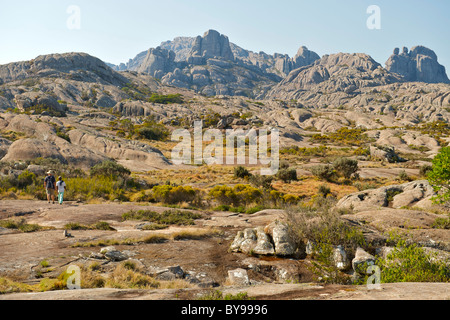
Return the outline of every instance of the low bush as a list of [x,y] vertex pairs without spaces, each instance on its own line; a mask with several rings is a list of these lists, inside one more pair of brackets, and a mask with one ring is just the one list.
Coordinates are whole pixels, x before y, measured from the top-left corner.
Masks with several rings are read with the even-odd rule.
[[156,212],[148,210],[132,211],[122,214],[122,221],[130,220],[145,221],[151,222],[162,225],[194,225],[194,221],[203,217],[201,214],[193,213],[189,211],[173,210],[167,210],[160,214]]
[[157,186],[153,187],[153,196],[155,200],[167,204],[176,204],[180,203],[185,202],[193,204],[201,205],[200,190],[193,188],[189,186],[181,186],[163,185],[161,186]]
[[34,224],[28,224],[25,219],[15,220],[11,219],[9,220],[0,220],[0,227],[8,229],[15,229],[20,231],[24,233],[29,233],[39,231],[43,229],[41,226]]
[[217,186],[211,189],[209,193],[209,197],[221,205],[233,205],[234,207],[245,206],[250,204],[255,203],[262,198],[263,194],[260,190],[249,185],[237,185],[234,187],[230,187],[223,185]]
[[318,166],[313,166],[311,169],[311,173],[320,180],[331,181],[334,176],[335,178],[336,173],[332,166],[330,165],[316,165]]
[[242,179],[250,177],[251,176],[250,172],[244,167],[240,166],[234,169],[234,177],[237,178],[242,178]]
[[115,177],[113,178],[121,177],[125,177],[130,175],[131,174],[130,170],[119,164],[114,161],[112,161],[108,160],[96,165],[90,169],[90,176],[93,177],[101,176],[106,177]]
[[354,173],[355,174],[359,169],[358,166],[358,162],[359,161],[346,158],[337,158],[333,163],[333,167],[336,171],[338,175],[342,176],[346,179],[350,179]]
[[285,183],[290,183],[293,181],[297,181],[298,179],[297,174],[297,170],[293,169],[282,169],[278,171],[277,175],[276,175],[278,179],[283,181]]
[[433,259],[432,255],[425,253],[424,249],[415,244],[408,244],[403,240],[398,242],[393,251],[387,255],[386,259],[380,258],[377,261],[376,265],[381,268],[381,283],[387,283],[410,282],[450,282],[450,267],[444,262]]

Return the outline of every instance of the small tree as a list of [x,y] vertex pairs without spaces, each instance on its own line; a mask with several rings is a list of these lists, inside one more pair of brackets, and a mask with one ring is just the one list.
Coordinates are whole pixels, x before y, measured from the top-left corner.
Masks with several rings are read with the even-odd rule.
[[433,165],[431,171],[428,172],[428,179],[430,183],[438,194],[436,201],[440,203],[445,203],[450,201],[450,147],[443,147],[433,161]]
[[342,176],[346,179],[350,179],[352,175],[358,171],[359,170],[358,166],[358,162],[359,161],[346,158],[339,158],[334,161],[333,166],[337,173]]

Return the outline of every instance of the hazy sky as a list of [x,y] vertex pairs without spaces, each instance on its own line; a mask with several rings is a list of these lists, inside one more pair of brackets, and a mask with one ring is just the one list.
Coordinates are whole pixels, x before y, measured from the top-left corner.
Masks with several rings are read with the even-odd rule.
[[[12,1],[0,0],[0,64],[32,59],[42,54],[70,52],[85,52],[110,63],[126,62],[137,54],[179,36],[198,36],[210,29],[214,29],[228,36],[230,41],[248,50],[272,54],[276,52],[294,56],[300,46],[305,46],[321,55],[342,52],[365,52],[383,65],[396,47],[423,45],[433,49],[439,57],[439,62],[450,71],[450,0],[322,0],[316,1],[290,0],[161,0],[157,1],[131,0],[124,1],[108,0],[21,0]],[[381,10],[381,30],[370,30],[366,23],[370,15],[366,9],[371,5],[377,5]],[[79,29],[69,29],[68,24],[74,26],[74,11],[68,13],[68,8],[74,4],[80,9]]]

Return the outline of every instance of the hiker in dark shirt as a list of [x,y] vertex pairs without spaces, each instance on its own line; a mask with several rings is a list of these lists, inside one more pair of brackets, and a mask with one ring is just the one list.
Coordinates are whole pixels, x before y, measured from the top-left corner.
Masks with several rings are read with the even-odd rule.
[[51,200],[54,205],[55,201],[56,183],[56,181],[53,171],[49,171],[48,173],[47,171],[47,176],[44,181],[44,187],[46,190],[47,198],[49,204]]

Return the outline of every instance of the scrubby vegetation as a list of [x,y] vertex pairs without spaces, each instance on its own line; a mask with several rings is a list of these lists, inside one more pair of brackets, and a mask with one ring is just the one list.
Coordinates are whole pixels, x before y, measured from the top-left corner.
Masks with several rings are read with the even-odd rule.
[[153,211],[147,210],[141,210],[137,211],[130,211],[122,215],[122,221],[131,220],[146,221],[151,222],[162,225],[177,225],[181,226],[194,225],[194,221],[203,217],[200,214],[187,211],[175,210],[167,210],[160,214]]
[[358,128],[354,129],[350,128],[346,128],[344,127],[334,132],[324,135],[318,134],[311,137],[311,141],[318,143],[337,143],[342,145],[355,146],[361,146],[367,143],[373,141],[365,134],[366,130]]
[[131,121],[132,120],[126,119],[111,121],[109,124],[111,130],[116,131],[116,135],[120,137],[125,137],[128,139],[143,139],[155,141],[165,141],[169,136],[169,130],[163,124],[156,121],[154,117],[150,116],[143,119],[141,124],[136,124]]
[[450,147],[445,147],[440,150],[438,155],[434,159],[432,168],[428,172],[428,178],[431,185],[433,185],[438,195],[436,198],[437,201],[441,203],[446,203],[450,201]]

